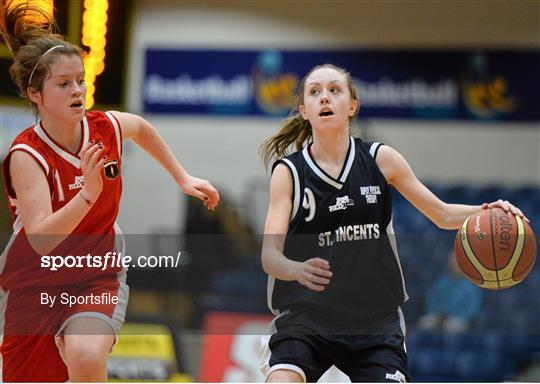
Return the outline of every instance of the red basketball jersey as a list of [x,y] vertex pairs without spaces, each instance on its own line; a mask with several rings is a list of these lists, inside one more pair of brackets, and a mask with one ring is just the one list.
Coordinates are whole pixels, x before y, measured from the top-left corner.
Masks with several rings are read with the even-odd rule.
[[92,140],[103,143],[104,147],[103,155],[108,157],[102,172],[103,189],[101,194],[90,210],[70,235],[51,252],[49,256],[73,256],[70,261],[74,261],[76,256],[102,256],[109,252],[121,252],[119,242],[121,233],[115,222],[118,212],[122,189],[121,172],[122,139],[119,122],[110,112],[87,112],[80,124],[82,135],[81,145],[76,153],[72,153],[54,141],[40,123],[25,130],[16,137],[4,161],[3,165],[10,206],[14,216],[14,233],[0,259],[0,286],[5,290],[16,288],[76,284],[96,278],[113,276],[122,269],[111,265],[105,268],[95,266],[95,258],[80,260],[78,264],[52,271],[29,243],[22,220],[18,214],[17,197],[12,187],[9,166],[11,154],[16,151],[24,151],[31,155],[41,167],[48,181],[53,213],[60,209],[79,193],[84,184],[84,177],[80,168],[80,150]]

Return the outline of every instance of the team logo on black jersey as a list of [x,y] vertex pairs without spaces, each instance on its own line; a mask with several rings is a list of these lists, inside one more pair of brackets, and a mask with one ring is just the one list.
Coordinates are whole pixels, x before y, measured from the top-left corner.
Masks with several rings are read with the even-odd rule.
[[392,380],[397,382],[404,383],[406,382],[406,378],[405,377],[400,371],[396,370],[396,372],[392,374],[393,373],[387,373],[385,377],[388,380]]
[[114,159],[105,163],[104,166],[105,174],[107,178],[112,180],[117,178],[119,174],[118,160]]
[[349,195],[345,195],[345,196],[336,198],[336,202],[333,206],[329,206],[329,212],[333,212],[339,210],[344,210],[348,208],[346,207],[353,206],[354,206],[354,201],[347,196]]
[[365,196],[367,204],[376,204],[377,202],[377,195],[381,194],[380,186],[376,185],[374,186],[368,186],[360,187],[360,189],[361,195]]

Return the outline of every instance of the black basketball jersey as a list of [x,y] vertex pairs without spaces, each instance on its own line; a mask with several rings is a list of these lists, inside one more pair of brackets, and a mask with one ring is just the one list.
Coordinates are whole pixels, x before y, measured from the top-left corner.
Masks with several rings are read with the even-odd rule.
[[274,164],[283,163],[289,168],[293,181],[292,209],[288,232],[284,247],[284,254],[287,258],[301,262],[316,257],[328,260],[333,276],[323,292],[313,291],[295,281],[283,281],[269,277],[268,288],[269,307],[275,314],[287,309],[298,309],[340,319],[365,320],[390,313],[396,313],[396,309],[407,299],[404,282],[392,226],[392,211],[390,187],[375,161],[381,143],[367,143],[351,137],[347,156],[339,176],[336,180],[318,166],[310,153],[310,146],[281,159]]

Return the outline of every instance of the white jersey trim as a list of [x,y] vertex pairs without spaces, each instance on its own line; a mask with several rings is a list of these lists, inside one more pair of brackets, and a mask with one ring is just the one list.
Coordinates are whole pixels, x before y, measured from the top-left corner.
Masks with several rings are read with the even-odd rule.
[[[67,152],[61,148],[49,138],[39,123],[35,125],[34,130],[39,137],[58,155],[68,162],[76,168],[80,168],[80,158],[72,154]],[[81,148],[79,154],[82,149],[88,145],[89,137],[89,129],[88,122],[86,116],[84,116],[81,122],[83,129],[83,135]]]
[[[405,337],[406,335],[406,325],[403,312],[402,311],[401,307],[398,307],[398,314],[400,323],[400,327],[402,332]],[[407,352],[406,349],[405,343],[404,341],[404,346],[405,352]]]
[[120,127],[115,117],[114,116],[111,112],[105,112],[105,114],[111,122],[113,126],[115,133],[118,150],[118,153],[121,157],[122,153],[122,137],[120,131]]
[[[8,196],[8,200],[10,205],[15,208],[15,216],[18,216],[19,212],[17,199],[13,199],[12,197]],[[15,222],[14,225],[12,226],[15,226]]]
[[292,371],[298,374],[302,377],[304,383],[306,383],[307,379],[305,374],[303,370],[299,366],[292,364],[276,364],[267,370],[265,375],[265,379],[268,379],[269,375],[273,372],[277,370],[287,370]]
[[83,149],[89,142],[89,128],[88,121],[86,117],[87,116],[83,116],[82,122],[83,130],[83,141],[80,149],[78,153],[76,154],[80,157]]
[[38,152],[33,148],[26,144],[16,144],[10,149],[10,153],[11,153],[17,150],[23,150],[29,152],[42,166],[45,169],[47,177],[49,175],[50,171],[49,167],[44,157]]
[[[21,219],[20,215],[17,215],[14,221],[13,226],[14,235],[18,234],[18,233],[23,227],[22,219]],[[0,270],[1,272],[1,268]]]
[[280,312],[276,310],[272,307],[272,299],[275,282],[275,278],[269,275],[268,277],[267,284],[267,305],[270,310],[273,314],[277,316]]
[[[125,238],[121,229],[116,221],[115,222],[113,226],[113,229],[115,233],[115,250],[117,253],[121,253],[122,257],[122,259],[125,255],[125,253],[126,247]],[[123,280],[125,283],[125,276],[128,270],[129,266],[125,266],[119,273],[118,275],[124,275],[124,280]]]
[[58,195],[57,198],[59,202],[65,201],[65,197],[61,182],[60,177],[58,170],[54,170],[54,175],[57,186]]
[[376,153],[378,148],[382,145],[380,142],[373,142],[371,146],[369,152],[372,157],[375,158]]
[[285,315],[289,311],[284,311],[284,312],[277,314],[270,324],[267,335],[261,336],[261,349],[260,353],[261,359],[261,364],[260,369],[266,380],[272,372],[280,369],[284,369],[293,371],[299,374],[303,379],[306,383],[306,376],[304,371],[299,367],[293,364],[277,364],[273,366],[270,366],[270,361],[272,352],[269,346],[270,339],[273,335],[277,333],[276,322],[279,318]]
[[291,223],[294,218],[299,210],[301,196],[300,189],[300,185],[298,173],[294,165],[290,160],[286,159],[281,160],[288,166],[291,171],[293,178],[293,206],[291,211],[290,220]]
[[340,177],[338,182],[331,178],[322,171],[316,164],[312,158],[310,154],[307,146],[301,151],[308,165],[315,174],[322,180],[328,184],[340,190],[343,186],[343,184],[346,180],[351,169],[354,161],[355,155],[355,144],[354,139],[350,136],[350,141],[348,157],[344,166],[343,172]]
[[352,166],[355,156],[355,143],[354,139],[350,136],[350,149],[349,154],[346,165],[344,171],[339,180],[341,183],[345,182]]
[[404,296],[404,303],[409,299],[406,289],[405,282],[401,265],[397,248],[397,244],[393,227],[392,222],[393,224],[393,216],[391,219],[386,229],[386,232],[397,263],[399,268]]
[[342,184],[330,178],[321,171],[312,160],[308,150],[308,147],[305,147],[302,151],[302,153],[308,165],[315,174],[322,180],[328,184],[336,188],[336,189],[340,189],[342,188]]

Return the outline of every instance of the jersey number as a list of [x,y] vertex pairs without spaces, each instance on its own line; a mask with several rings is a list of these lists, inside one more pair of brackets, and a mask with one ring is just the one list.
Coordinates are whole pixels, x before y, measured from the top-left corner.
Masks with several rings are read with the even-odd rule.
[[309,222],[314,218],[316,209],[316,205],[314,195],[312,191],[308,188],[304,188],[303,208],[307,210],[309,209],[309,213],[307,217],[306,216],[304,221]]

